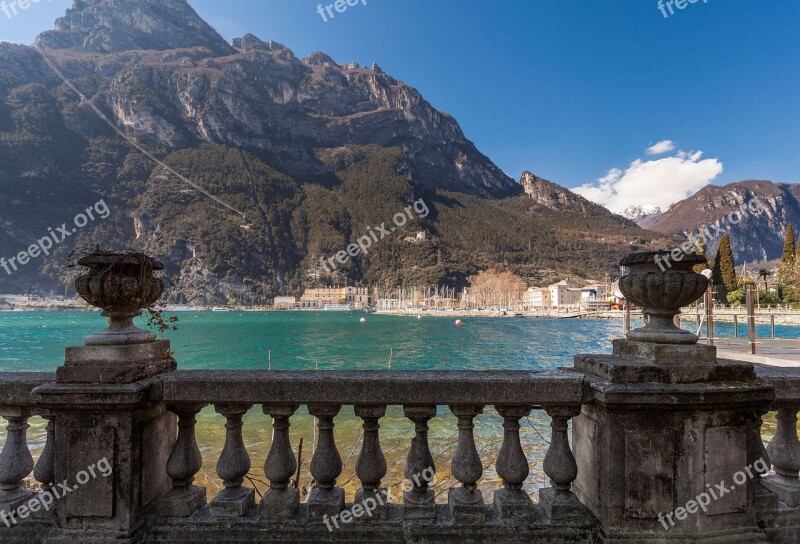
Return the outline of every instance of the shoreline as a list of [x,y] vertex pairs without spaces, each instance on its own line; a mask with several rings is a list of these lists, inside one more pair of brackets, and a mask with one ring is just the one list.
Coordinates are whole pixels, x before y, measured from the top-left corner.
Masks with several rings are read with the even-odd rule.
[[[570,311],[560,310],[515,311],[491,310],[461,310],[457,309],[435,310],[406,309],[402,310],[353,310],[349,312],[336,312],[326,311],[320,308],[306,309],[282,309],[263,306],[224,307],[225,311],[220,313],[238,312],[357,313],[366,313],[377,315],[418,318],[483,318],[506,319],[574,319],[623,320],[626,312],[619,310],[589,311],[574,310]],[[45,312],[95,312],[100,311],[77,298],[58,298],[30,300],[24,295],[0,295],[0,301],[6,302],[0,306],[0,313]],[[774,315],[776,325],[800,325],[800,311],[796,310],[761,309],[756,311],[756,322],[760,324],[770,324]],[[718,309],[714,310],[714,321],[718,323],[732,323],[737,315],[740,325],[746,325],[746,308]],[[215,307],[210,306],[166,305],[164,312],[213,312]],[[698,312],[696,308],[684,308],[682,316],[683,321],[698,322]],[[632,319],[641,319],[641,310],[631,312]],[[702,308],[699,315],[703,319]]]

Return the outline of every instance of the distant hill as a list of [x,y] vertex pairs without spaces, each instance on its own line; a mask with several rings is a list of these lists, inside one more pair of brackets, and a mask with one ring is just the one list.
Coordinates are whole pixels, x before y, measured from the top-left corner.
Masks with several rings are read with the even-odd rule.
[[[340,65],[321,52],[300,60],[285,46],[247,34],[228,44],[182,0],[78,0],[53,29],[40,35],[36,42],[87,98],[85,103],[59,79],[32,47],[0,43],[0,257],[14,255],[102,198],[112,214],[73,233],[46,258],[35,259],[12,276],[0,271],[0,292],[64,290],[64,263],[74,246],[137,247],[160,257],[181,280],[178,301],[216,303],[231,298],[256,301],[317,284],[349,282],[386,286],[424,284],[464,285],[468,276],[488,267],[509,268],[536,284],[565,275],[598,277],[616,271],[619,258],[631,250],[669,244],[663,236],[649,231],[531,173],[517,184],[470,143],[453,117],[432,107],[416,89],[384,73],[378,66]],[[320,266],[320,259],[340,251],[420,198],[431,208],[427,217],[417,217],[329,276]],[[244,215],[223,207],[133,149],[97,116],[89,104],[174,170]],[[425,241],[403,240],[425,231]]]

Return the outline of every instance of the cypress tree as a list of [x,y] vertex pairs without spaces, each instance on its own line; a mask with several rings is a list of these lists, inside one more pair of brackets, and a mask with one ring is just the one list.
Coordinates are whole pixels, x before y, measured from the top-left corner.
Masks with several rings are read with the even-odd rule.
[[[698,236],[695,246],[695,253],[700,256],[705,257],[707,261],[706,244],[703,236]],[[707,262],[706,263],[700,263],[694,266],[693,269],[694,272],[699,274],[704,270],[710,267],[709,263]]]
[[781,260],[781,263],[787,263],[794,259],[798,248],[796,246],[795,235],[793,227],[790,223],[787,227],[783,252]]
[[733,254],[730,242],[729,234],[725,234],[721,239],[715,260],[713,271],[713,281],[717,294],[718,300],[724,303],[727,303],[727,293],[737,289],[737,281]]

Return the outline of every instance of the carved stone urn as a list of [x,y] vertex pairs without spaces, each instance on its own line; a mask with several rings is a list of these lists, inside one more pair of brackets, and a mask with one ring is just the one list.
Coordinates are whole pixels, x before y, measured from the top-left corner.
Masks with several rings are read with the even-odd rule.
[[693,344],[698,343],[699,337],[674,325],[674,317],[679,314],[681,308],[699,299],[707,289],[708,281],[706,277],[691,270],[695,265],[705,263],[705,258],[694,253],[681,253],[682,260],[675,260],[668,251],[632,253],[620,261],[621,265],[630,268],[631,272],[620,279],[619,288],[628,301],[643,308],[643,313],[650,318],[646,326],[629,332],[626,337],[632,341],[662,344]]
[[163,264],[148,256],[138,253],[119,253],[97,252],[79,259],[78,264],[89,270],[77,278],[75,284],[77,292],[88,303],[103,310],[102,314],[109,319],[109,328],[86,337],[85,344],[91,346],[127,345],[147,343],[155,341],[155,335],[133,325],[133,318],[141,314],[142,310],[151,306],[160,298],[164,290],[164,285],[161,279],[154,276],[155,271],[163,270]]

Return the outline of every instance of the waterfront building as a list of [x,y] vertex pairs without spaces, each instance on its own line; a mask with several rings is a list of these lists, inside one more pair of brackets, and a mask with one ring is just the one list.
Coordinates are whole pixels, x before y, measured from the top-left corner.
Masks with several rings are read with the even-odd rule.
[[347,305],[354,309],[367,309],[370,305],[370,300],[369,289],[365,287],[347,287],[343,289],[346,302]]
[[306,289],[297,306],[302,309],[313,309],[336,305],[347,305],[354,309],[365,309],[369,307],[371,298],[369,294],[369,289],[365,287],[335,287],[331,288],[320,288]]
[[539,309],[548,308],[552,307],[551,300],[550,288],[540,288],[530,287],[524,295],[523,302],[526,309]]
[[401,301],[398,299],[388,299],[377,299],[376,306],[377,310],[388,311],[392,311],[400,309],[400,305]]
[[296,296],[276,296],[273,303],[274,308],[279,309],[294,309],[298,307],[298,302]]
[[581,291],[574,280],[563,280],[549,286],[551,306],[553,308],[578,305],[581,301]]

